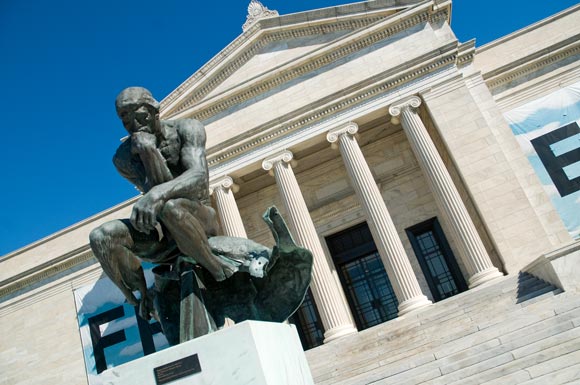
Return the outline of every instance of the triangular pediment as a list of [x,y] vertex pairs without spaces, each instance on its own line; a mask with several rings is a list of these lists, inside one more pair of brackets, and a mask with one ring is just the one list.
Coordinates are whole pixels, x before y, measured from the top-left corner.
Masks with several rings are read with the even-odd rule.
[[325,45],[353,31],[349,29],[345,29],[322,34],[318,34],[304,37],[294,37],[268,43],[251,57],[251,58],[207,95],[203,100],[211,98],[235,87],[269,72],[318,50]]
[[[318,55],[322,55],[327,47],[336,46],[341,41],[373,24],[394,16],[398,13],[423,2],[416,0],[376,0],[292,14],[264,18],[259,20],[236,39],[162,101],[162,117],[167,118],[189,116],[192,110],[211,109],[212,103],[221,98],[244,94],[245,90],[276,77],[276,82],[285,81],[280,76],[286,69],[291,67],[296,63],[307,62]],[[302,71],[308,71],[307,65]],[[206,117],[212,113],[205,112]],[[237,98],[240,103],[243,99]]]

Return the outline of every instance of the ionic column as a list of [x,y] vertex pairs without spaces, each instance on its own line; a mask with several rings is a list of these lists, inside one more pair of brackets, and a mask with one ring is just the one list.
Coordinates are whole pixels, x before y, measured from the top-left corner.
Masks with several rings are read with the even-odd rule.
[[492,263],[456,187],[422,121],[415,109],[421,105],[420,97],[413,96],[396,103],[389,108],[393,123],[398,124],[400,121],[422,170],[427,179],[441,213],[446,218],[460,252],[460,255],[469,275],[469,287],[475,287],[485,282],[503,276]]
[[333,276],[307,207],[290,163],[294,155],[289,151],[283,151],[264,160],[262,164],[263,169],[267,171],[273,171],[286,212],[297,243],[301,246],[311,251],[314,257],[311,290],[325,329],[325,343],[340,337],[358,331],[352,324],[350,313],[346,304]]
[[235,199],[233,194],[238,191],[238,186],[234,184],[232,178],[228,176],[224,176],[215,180],[210,183],[210,194],[214,194],[218,208],[218,213],[225,235],[235,237],[247,238],[247,236]]
[[363,208],[374,240],[390,280],[399,303],[399,316],[431,303],[421,290],[408,258],[384,201],[360,148],[354,136],[358,130],[358,126],[354,123],[350,123],[344,126],[328,131],[327,140],[333,144],[337,142],[347,171],[356,194]]

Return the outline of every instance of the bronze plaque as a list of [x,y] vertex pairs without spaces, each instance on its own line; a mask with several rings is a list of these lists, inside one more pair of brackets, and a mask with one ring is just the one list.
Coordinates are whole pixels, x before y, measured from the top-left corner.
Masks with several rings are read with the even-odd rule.
[[192,375],[201,372],[201,368],[198,356],[199,355],[195,354],[190,356],[182,358],[173,362],[163,365],[154,369],[154,372],[157,385],[161,385],[166,384],[172,381]]

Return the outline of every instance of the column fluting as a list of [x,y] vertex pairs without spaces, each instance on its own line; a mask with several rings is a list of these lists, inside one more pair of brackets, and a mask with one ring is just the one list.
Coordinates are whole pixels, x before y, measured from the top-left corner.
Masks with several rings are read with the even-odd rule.
[[421,99],[415,95],[392,105],[389,110],[393,123],[401,123],[413,151],[433,193],[437,204],[441,213],[445,218],[449,226],[463,262],[469,276],[469,288],[475,287],[481,284],[502,276],[501,272],[493,265],[473,222],[450,175],[427,130],[416,110],[421,105]]
[[399,303],[399,315],[403,314],[430,304],[431,303],[421,290],[408,258],[391,217],[369,167],[354,136],[358,130],[358,126],[354,123],[350,123],[342,127],[339,127],[328,132],[327,139],[330,143],[337,143],[344,163],[356,194],[364,211],[374,240],[390,280]]
[[288,220],[297,244],[311,251],[314,257],[311,290],[325,330],[324,336],[326,342],[357,331],[351,320],[350,312],[345,302],[344,297],[334,278],[302,194],[290,163],[293,158],[293,154],[286,150],[265,159],[262,164],[263,169],[267,171],[273,171],[280,194],[288,216]]

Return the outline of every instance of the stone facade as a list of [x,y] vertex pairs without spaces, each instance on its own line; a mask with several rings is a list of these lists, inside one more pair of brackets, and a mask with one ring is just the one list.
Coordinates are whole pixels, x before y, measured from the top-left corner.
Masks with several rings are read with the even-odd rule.
[[[323,384],[340,382],[323,370],[325,358],[314,353],[328,354],[327,360],[335,360],[340,346],[356,350],[370,343],[371,329],[359,333],[350,295],[326,240],[330,237],[366,221],[399,305],[396,325],[430,319],[431,303],[437,301],[409,235],[409,228],[437,217],[463,278],[475,293],[513,277],[541,256],[573,242],[501,114],[506,111],[580,79],[578,6],[477,49],[472,42],[458,42],[449,24],[451,1],[377,0],[281,16],[271,13],[251,20],[241,35],[162,101],[162,119],[195,117],[205,124],[213,201],[226,235],[246,236],[269,246],[274,242],[260,216],[268,205],[276,205],[289,221],[296,240],[314,251],[315,267],[311,289],[328,345],[310,351],[311,363],[323,373],[314,380]],[[0,259],[0,384],[87,384],[73,291],[104,276],[87,245],[90,230],[110,219],[128,217],[135,198]],[[364,383],[364,368],[357,366],[358,377],[343,383]],[[369,358],[367,371],[380,364]]]

